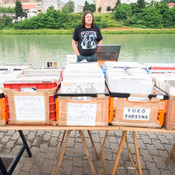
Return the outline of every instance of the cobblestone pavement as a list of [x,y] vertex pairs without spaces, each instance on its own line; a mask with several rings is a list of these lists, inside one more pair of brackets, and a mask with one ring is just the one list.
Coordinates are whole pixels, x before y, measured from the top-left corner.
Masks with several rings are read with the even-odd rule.
[[[32,153],[32,157],[29,158],[26,151],[23,155],[14,171],[13,175],[53,175],[55,171],[57,163],[56,157],[59,146],[63,133],[63,131],[24,131],[24,134],[28,143]],[[175,175],[175,154],[168,167],[165,162],[173,144],[175,141],[175,134],[155,133],[137,132],[137,138],[140,156],[143,174],[144,175]],[[64,156],[62,164],[59,171],[59,175],[91,175],[92,173],[86,156],[84,156],[85,154],[79,134],[77,131],[72,131],[68,143],[66,150],[66,155]],[[6,155],[10,155],[15,156],[21,148],[22,142],[18,132],[16,131],[0,131],[0,154]],[[110,131],[107,138],[104,151],[104,155],[106,162],[108,175],[111,173],[112,168],[116,155],[120,141],[122,133],[121,131]],[[124,145],[116,174],[119,175],[131,175],[136,173],[128,167],[132,167],[128,157],[126,145]],[[104,174],[103,169],[102,161],[97,161],[89,138],[87,132],[88,131],[84,131],[84,136],[90,152],[96,170],[99,175]],[[106,131],[91,131],[92,135],[97,151],[99,152],[101,147],[105,132]],[[131,155],[136,163],[136,157],[135,150],[132,137],[131,132],[128,132],[128,139]]]

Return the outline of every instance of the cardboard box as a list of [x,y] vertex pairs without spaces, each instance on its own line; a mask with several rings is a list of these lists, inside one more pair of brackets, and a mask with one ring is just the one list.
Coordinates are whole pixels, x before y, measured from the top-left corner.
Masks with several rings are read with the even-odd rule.
[[143,127],[161,127],[161,126],[158,120],[157,122],[157,117],[160,103],[160,99],[156,98],[151,99],[151,101],[149,102],[129,101],[125,98],[115,98],[113,105],[113,109],[110,109],[110,113],[111,112],[115,111],[115,117],[113,118],[112,125],[132,126]]
[[9,124],[54,124],[55,121],[50,121],[49,119],[50,115],[49,106],[49,97],[54,95],[56,91],[56,88],[52,89],[37,90],[34,92],[23,92],[15,90],[9,89],[10,88],[5,88],[4,90],[4,94],[8,97],[9,115],[10,114]]
[[119,93],[112,93],[110,94],[109,103],[110,108],[109,113],[109,124],[114,125],[130,126],[145,127],[158,128],[162,127],[163,124],[166,111],[166,104],[168,97],[168,95],[159,89],[155,87],[154,88],[154,94],[139,94]]
[[170,91],[169,96],[169,100],[167,102],[167,111],[164,124],[165,128],[169,130],[175,130],[175,87],[173,88],[171,88]]
[[108,124],[108,105],[109,107],[108,101],[108,97],[102,94],[100,94],[96,96],[98,97],[82,96],[73,96],[75,97],[67,96],[68,97],[58,96],[57,99],[57,103],[58,109],[57,113],[58,123],[60,125],[81,126],[107,126]]

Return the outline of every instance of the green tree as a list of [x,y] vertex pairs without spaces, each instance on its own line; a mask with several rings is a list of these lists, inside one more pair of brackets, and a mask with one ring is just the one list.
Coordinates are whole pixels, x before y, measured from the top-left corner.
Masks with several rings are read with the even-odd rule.
[[166,10],[169,9],[168,5],[165,3],[160,2],[159,4],[157,1],[156,7],[157,9],[160,13],[161,14],[163,15]]
[[115,15],[116,19],[120,19],[118,20],[124,19],[128,19],[126,18],[131,17],[132,13],[132,10],[130,5],[123,3],[124,4],[120,4],[116,9]]
[[145,0],[137,0],[137,5],[139,9],[141,9],[145,8]]
[[168,3],[167,4],[171,2],[175,3],[175,0],[163,0],[160,2],[164,3]]
[[9,27],[12,26],[12,18],[4,14],[3,17],[5,26]]
[[16,3],[15,10],[16,18],[21,17],[23,16],[24,12],[23,11],[21,2],[17,0]]
[[107,8],[107,11],[111,11],[111,7],[109,5]]
[[143,10],[142,17],[143,22],[144,20],[144,24],[146,27],[155,28],[159,28],[163,27],[162,24],[162,16],[159,12],[156,7],[148,7],[150,8],[146,8]]
[[5,7],[0,7],[0,13],[15,13],[15,8],[9,8],[11,7],[3,8]]
[[148,6],[148,7],[153,6],[157,6],[158,2],[154,0],[151,0],[151,1]]
[[4,24],[4,19],[2,18],[0,18],[0,29],[1,29],[6,26]]
[[54,6],[50,6],[47,10],[54,10]]
[[62,9],[62,12],[66,14],[70,13],[69,12],[69,10],[68,6],[65,5]]
[[118,0],[116,3],[115,8],[119,7],[117,6],[121,4],[120,0]]
[[164,27],[175,27],[175,7],[168,9],[164,12],[163,16],[163,20],[162,20]]
[[74,2],[70,0],[65,4],[64,8],[63,6],[63,11],[66,12],[68,11],[70,13],[74,12]]
[[91,11],[92,13],[96,11],[96,7],[95,4],[90,4],[86,1],[85,0],[85,4],[83,8],[83,12],[87,11]]
[[99,13],[101,13],[101,7],[99,7],[98,10]]
[[86,1],[85,0],[85,4],[83,8],[83,12],[88,11],[89,5],[90,4]]
[[136,3],[130,3],[129,6],[131,7],[132,11],[132,15],[142,12],[142,9],[139,9]]

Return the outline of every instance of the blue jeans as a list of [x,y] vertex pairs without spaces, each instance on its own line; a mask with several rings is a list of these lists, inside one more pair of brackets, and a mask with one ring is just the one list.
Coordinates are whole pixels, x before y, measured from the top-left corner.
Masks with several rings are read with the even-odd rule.
[[77,57],[77,62],[80,62],[84,60],[85,59],[89,62],[96,62],[97,61],[96,56],[96,54],[95,54],[91,56],[87,56],[79,55]]

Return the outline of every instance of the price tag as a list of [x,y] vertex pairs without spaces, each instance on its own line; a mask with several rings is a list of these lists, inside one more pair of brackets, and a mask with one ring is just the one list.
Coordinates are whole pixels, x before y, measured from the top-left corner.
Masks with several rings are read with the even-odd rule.
[[95,126],[96,124],[96,118],[97,104],[78,103],[69,103],[68,106],[67,123],[67,125],[71,125],[88,126]]
[[16,115],[16,120],[21,121],[45,121],[45,109],[44,96],[14,96],[15,105]]
[[142,108],[124,108],[123,119],[132,120],[139,120],[148,121],[150,117],[150,109]]

